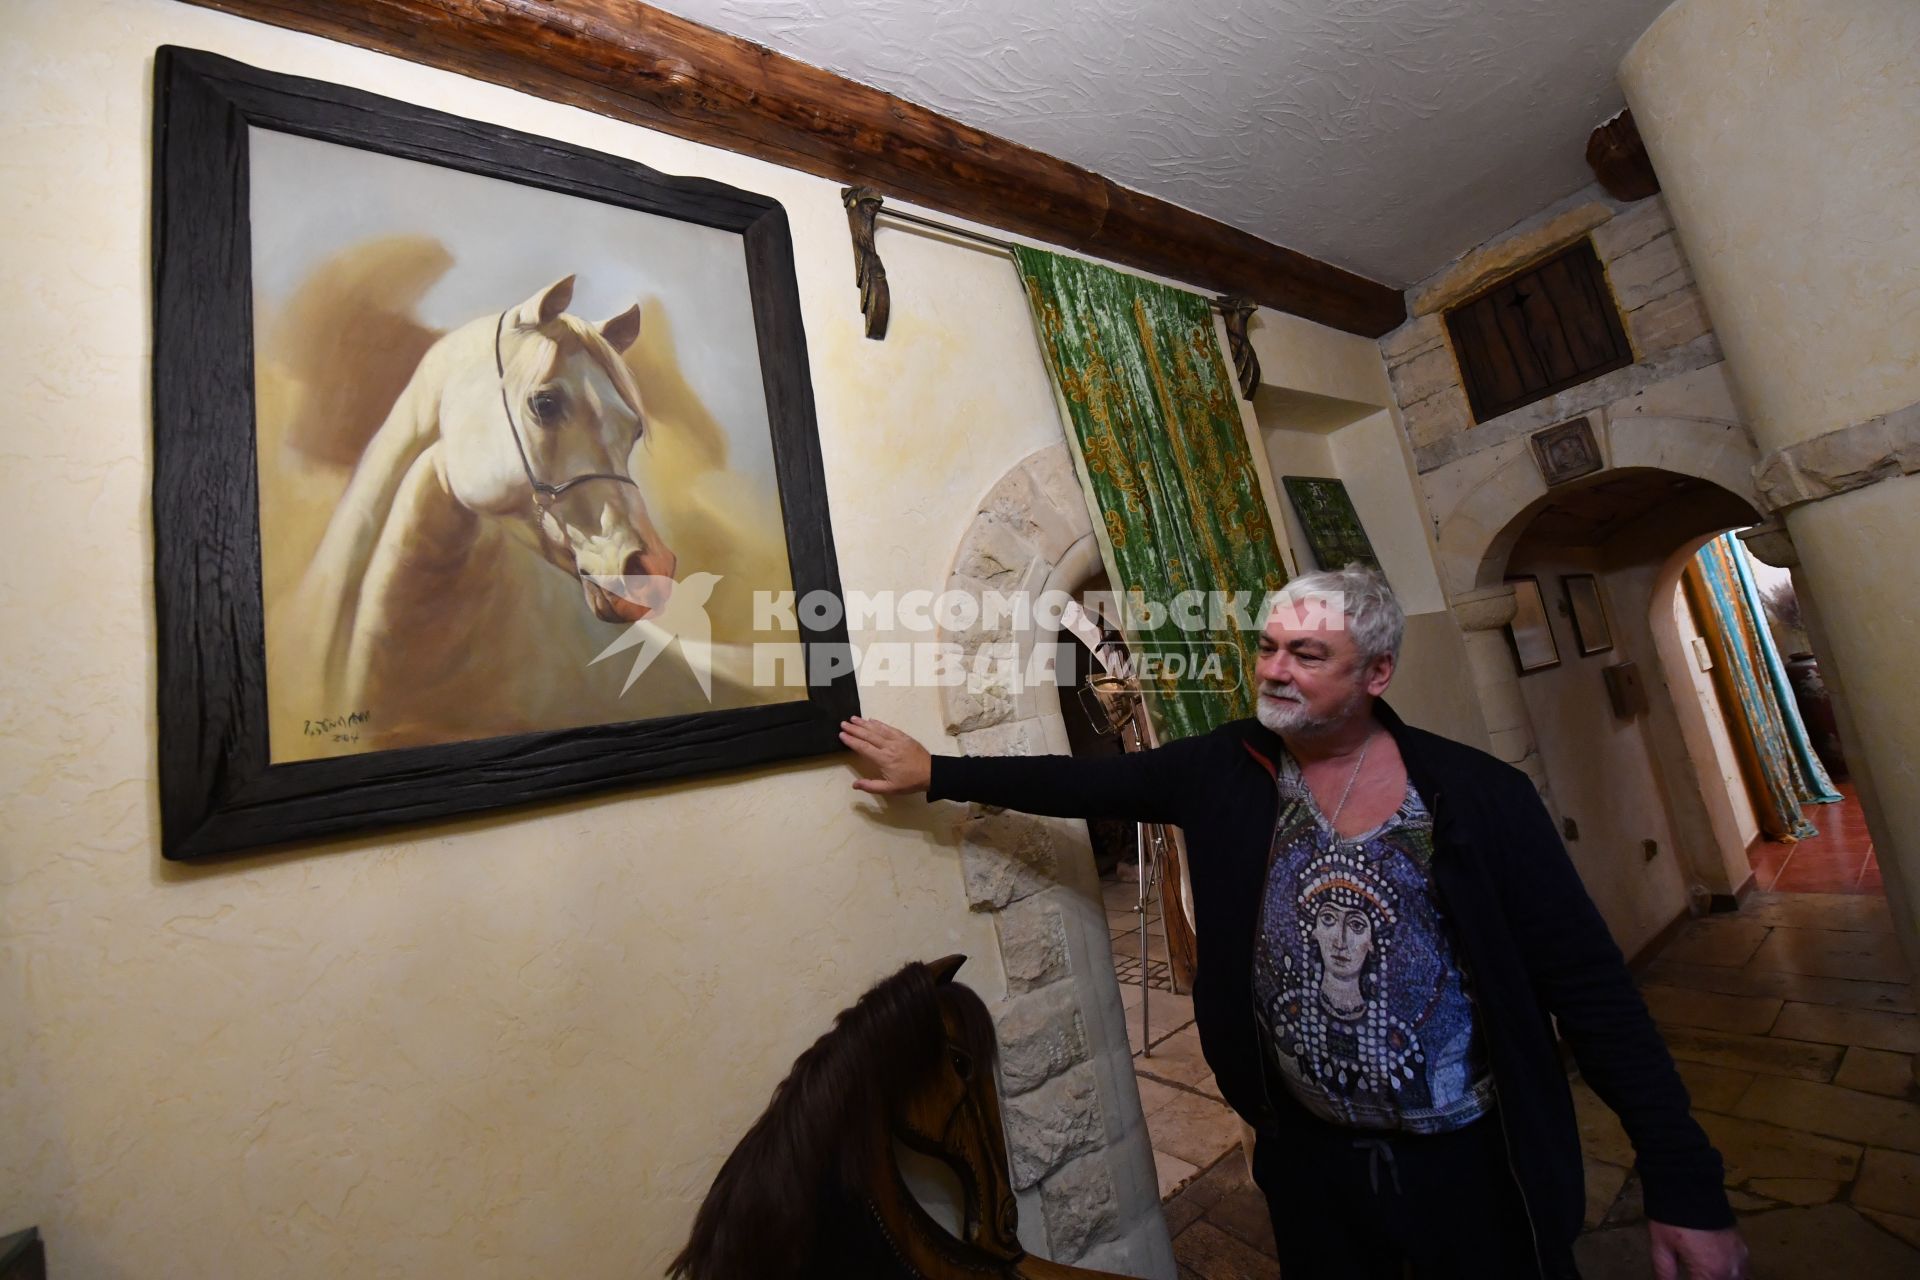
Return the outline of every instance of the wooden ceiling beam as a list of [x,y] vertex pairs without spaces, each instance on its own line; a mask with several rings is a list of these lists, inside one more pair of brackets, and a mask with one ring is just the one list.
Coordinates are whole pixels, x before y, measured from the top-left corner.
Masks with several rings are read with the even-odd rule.
[[190,3],[397,56],[839,181],[875,187],[890,196],[1208,289],[1249,296],[1263,305],[1363,336],[1379,337],[1406,318],[1402,295],[1391,288],[1167,202],[1124,188],[1090,171],[978,130],[924,107],[632,0],[183,0]]

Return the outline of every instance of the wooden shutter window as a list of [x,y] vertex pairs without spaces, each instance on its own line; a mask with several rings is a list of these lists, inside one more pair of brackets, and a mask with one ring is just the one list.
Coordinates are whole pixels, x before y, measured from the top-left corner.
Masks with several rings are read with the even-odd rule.
[[1634,362],[1632,350],[1591,241],[1584,239],[1546,262],[1505,280],[1478,297],[1450,310],[1445,318],[1476,422],[1483,422]]

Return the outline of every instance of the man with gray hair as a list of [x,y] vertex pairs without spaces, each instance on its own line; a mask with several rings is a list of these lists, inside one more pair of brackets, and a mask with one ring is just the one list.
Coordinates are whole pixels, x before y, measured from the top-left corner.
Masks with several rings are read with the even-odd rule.
[[1567,1042],[1587,1082],[1618,1114],[1635,1147],[1657,1277],[1740,1280],[1746,1259],[1722,1185],[1722,1162],[1690,1115],[1687,1091],[1529,778],[1484,753],[1404,724],[1381,699],[1393,676],[1405,625],[1401,608],[1379,573],[1356,566],[1298,577],[1274,598],[1259,640],[1257,716],[1152,750],[1111,759],[932,757],[910,736],[872,719],[846,721],[841,740],[878,772],[853,784],[869,794],[921,793],[1056,816],[1111,817],[1181,826],[1186,836],[1199,948],[1193,1004],[1203,1051],[1225,1099],[1256,1131],[1255,1176],[1267,1199],[1286,1280],[1387,1277],[1572,1277],[1571,1245],[1584,1220],[1583,1168],[1573,1106],[1554,1031]]

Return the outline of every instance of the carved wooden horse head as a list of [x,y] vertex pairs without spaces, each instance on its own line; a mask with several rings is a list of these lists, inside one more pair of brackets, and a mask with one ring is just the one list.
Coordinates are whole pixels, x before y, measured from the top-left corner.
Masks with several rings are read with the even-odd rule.
[[[997,1045],[988,1009],[975,993],[952,979],[966,957],[951,956],[931,964],[914,962],[874,986],[800,1057],[764,1112],[723,1165],[695,1221],[688,1244],[670,1265],[668,1275],[691,1280],[821,1280],[853,1276],[910,1280],[1100,1280],[1109,1274],[1070,1268],[1028,1257],[1016,1237],[1017,1216],[996,1086]],[[893,1156],[894,1141],[946,1163],[956,1176],[964,1195],[962,1237],[954,1238],[909,1193]]]

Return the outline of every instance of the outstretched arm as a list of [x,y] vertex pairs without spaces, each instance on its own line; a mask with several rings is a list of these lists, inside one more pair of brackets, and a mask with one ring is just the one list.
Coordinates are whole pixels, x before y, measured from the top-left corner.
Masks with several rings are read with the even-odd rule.
[[1188,767],[1196,757],[1198,739],[1187,739],[1149,751],[1089,759],[1058,755],[990,757],[934,756],[909,735],[881,721],[858,717],[842,723],[840,740],[876,774],[853,782],[854,789],[883,796],[926,792],[930,799],[968,800],[1045,816],[1110,818],[1182,825],[1204,782]]

